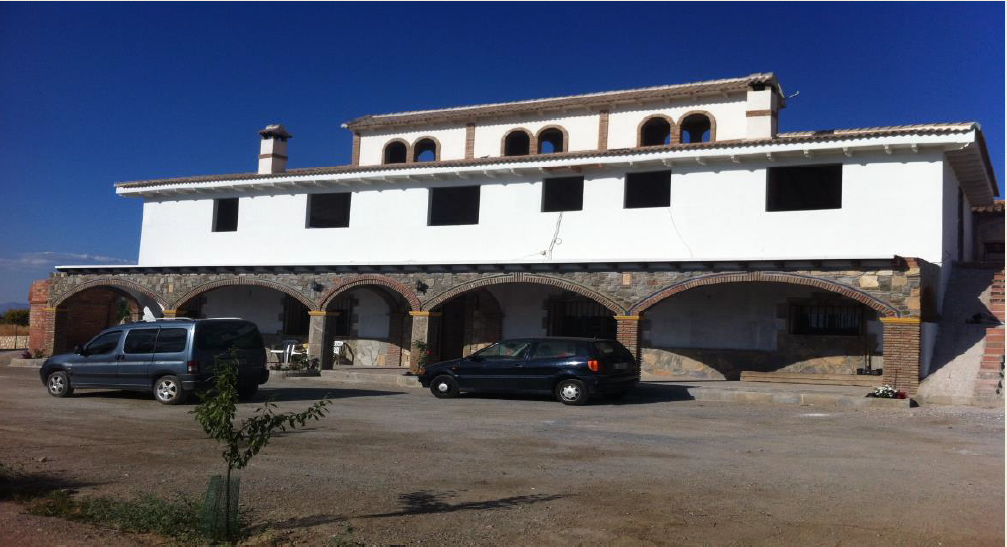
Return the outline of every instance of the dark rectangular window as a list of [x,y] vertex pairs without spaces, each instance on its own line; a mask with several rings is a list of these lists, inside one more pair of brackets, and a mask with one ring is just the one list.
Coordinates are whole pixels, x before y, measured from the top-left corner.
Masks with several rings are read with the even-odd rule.
[[784,167],[772,167],[767,170],[766,212],[833,209],[841,208],[842,200],[842,165],[838,164],[825,165]]
[[792,334],[805,335],[840,335],[855,336],[861,334],[862,308],[857,306],[801,305],[792,305],[790,309],[790,330]]
[[308,228],[337,228],[349,226],[351,193],[327,193],[325,194],[308,194]]
[[129,331],[124,342],[124,353],[129,354],[144,354],[153,352],[155,341],[158,331],[157,329],[135,329]]
[[670,171],[655,171],[657,172],[631,173],[626,174],[625,189],[625,208],[637,208],[666,207],[670,206]]
[[238,220],[238,198],[226,198],[224,199],[214,199],[213,232],[231,232],[237,230]]
[[460,225],[469,225],[478,224],[479,219],[480,191],[480,186],[469,186],[467,187],[435,188],[430,189],[428,225],[433,226]]
[[154,351],[156,353],[177,353],[185,350],[188,336],[188,329],[169,329],[160,329]]
[[543,183],[542,206],[542,212],[579,211],[583,209],[583,199],[584,177],[563,177],[561,178],[545,179]]

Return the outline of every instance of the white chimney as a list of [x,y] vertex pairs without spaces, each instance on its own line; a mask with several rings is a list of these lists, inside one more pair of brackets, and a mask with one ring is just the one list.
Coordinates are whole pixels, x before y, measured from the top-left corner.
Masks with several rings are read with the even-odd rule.
[[773,86],[766,85],[748,90],[746,107],[747,125],[746,138],[750,140],[775,138],[777,134],[779,103],[779,97]]
[[262,137],[258,162],[258,174],[264,174],[281,173],[285,172],[288,158],[287,154],[288,140],[292,135],[288,133],[282,124],[271,124],[258,132]]

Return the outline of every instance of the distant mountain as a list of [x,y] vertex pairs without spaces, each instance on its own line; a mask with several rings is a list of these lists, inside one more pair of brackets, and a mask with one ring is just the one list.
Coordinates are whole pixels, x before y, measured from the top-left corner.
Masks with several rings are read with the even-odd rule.
[[7,302],[5,303],[0,303],[0,313],[3,313],[11,309],[28,309],[29,307],[27,303],[11,302]]

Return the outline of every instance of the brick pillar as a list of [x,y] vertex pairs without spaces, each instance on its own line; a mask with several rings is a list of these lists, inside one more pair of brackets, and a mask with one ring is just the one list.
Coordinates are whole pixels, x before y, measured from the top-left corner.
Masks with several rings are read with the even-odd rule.
[[614,317],[617,323],[616,339],[621,343],[629,350],[638,361],[640,357],[639,348],[639,327],[640,315],[634,315],[630,316],[624,315],[616,315]]
[[332,348],[328,334],[331,326],[332,318],[338,316],[340,312],[336,311],[329,311],[309,310],[308,360],[319,358],[319,368],[326,370],[332,368],[333,360]]
[[389,333],[388,337],[389,341],[386,359],[386,366],[400,366],[401,364],[403,329],[404,314],[398,313],[389,313]]
[[902,318],[884,317],[880,319],[883,325],[883,360],[884,382],[906,392],[910,396],[915,395],[919,384],[919,379],[921,344],[920,334],[921,324],[920,318]]
[[433,346],[430,335],[436,330],[432,324],[440,314],[439,312],[419,311],[410,311],[409,314],[412,318],[412,333],[410,343],[410,371],[415,373],[419,365],[419,352],[415,350],[415,343],[418,341],[428,344],[428,346]]
[[465,158],[470,159],[474,158],[475,127],[475,123],[470,122],[466,124]]
[[33,353],[38,351],[51,356],[54,346],[54,334],[56,313],[54,309],[49,306],[49,299],[51,283],[49,280],[37,280],[31,284],[28,295],[30,313],[29,320],[29,333],[28,350]]
[[598,150],[606,150],[608,146],[609,120],[610,110],[601,110],[599,114],[599,125]]
[[360,134],[356,132],[353,133],[352,146],[351,161],[352,165],[359,165],[361,138]]

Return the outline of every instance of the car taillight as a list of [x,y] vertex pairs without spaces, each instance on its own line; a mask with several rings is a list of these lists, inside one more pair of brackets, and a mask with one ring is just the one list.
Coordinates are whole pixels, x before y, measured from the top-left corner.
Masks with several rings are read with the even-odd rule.
[[601,364],[599,360],[592,359],[588,361],[588,366],[589,370],[596,373],[600,373],[602,370]]
[[189,374],[194,374],[199,373],[199,361],[187,361],[187,370]]

